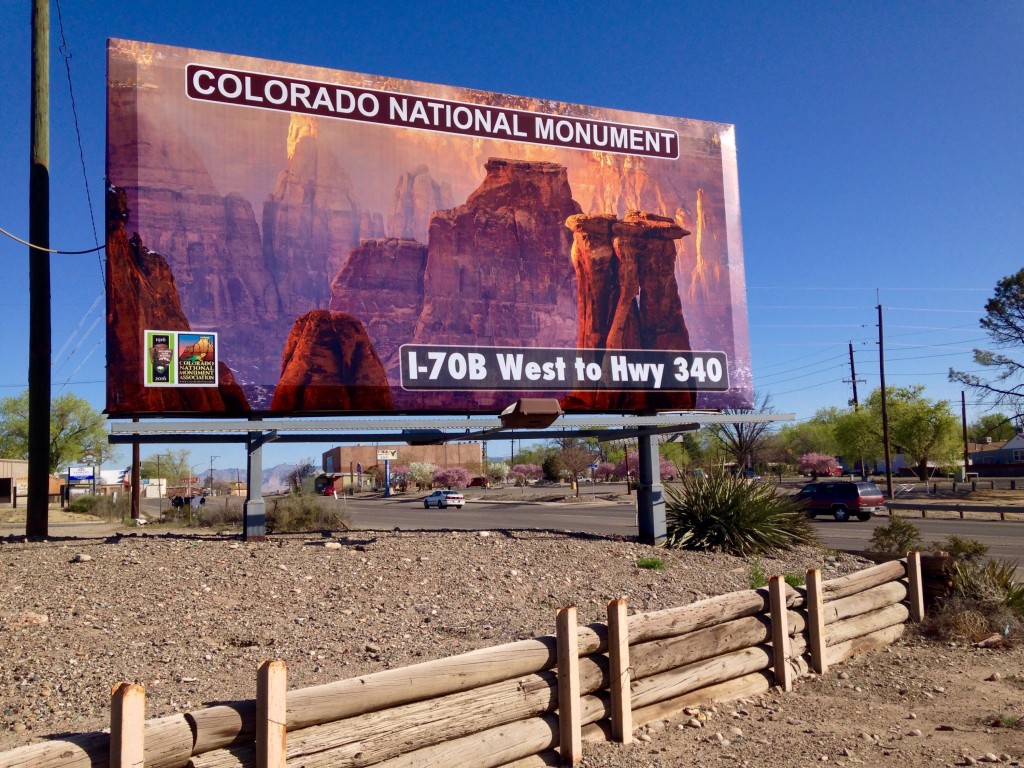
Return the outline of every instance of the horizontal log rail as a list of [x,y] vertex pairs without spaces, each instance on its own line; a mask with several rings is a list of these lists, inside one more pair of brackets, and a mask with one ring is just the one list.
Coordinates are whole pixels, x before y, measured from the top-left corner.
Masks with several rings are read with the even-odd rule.
[[770,589],[753,589],[713,597],[683,606],[628,617],[624,599],[609,603],[608,624],[576,625],[574,607],[559,612],[558,633],[308,688],[286,691],[284,661],[265,662],[258,671],[257,700],[230,703],[143,721],[145,691],[139,685],[120,684],[111,691],[111,734],[79,734],[0,753],[0,768],[94,768],[101,765],[143,765],[147,768],[282,768],[288,763],[310,767],[353,768],[425,765],[526,766],[580,762],[583,742],[611,738],[628,742],[635,728],[699,702],[724,701],[763,692],[776,684],[787,690],[791,680],[893,642],[902,635],[906,621],[921,619],[922,571],[916,552],[907,560],[894,560],[824,582],[818,570],[808,571],[807,586],[795,588],[774,577]]
[[894,514],[900,511],[915,511],[920,512],[922,519],[927,518],[928,512],[953,512],[958,513],[960,519],[964,519],[965,513],[980,513],[998,515],[1000,520],[1006,520],[1007,514],[1024,515],[1024,506],[1018,505],[989,505],[958,502],[950,503],[946,502],[914,501],[887,501],[886,505],[890,511],[890,516],[899,516]]

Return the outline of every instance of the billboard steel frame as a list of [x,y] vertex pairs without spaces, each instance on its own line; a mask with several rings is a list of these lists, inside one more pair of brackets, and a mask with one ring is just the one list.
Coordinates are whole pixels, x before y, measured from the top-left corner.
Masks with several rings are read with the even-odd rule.
[[463,440],[552,439],[563,436],[595,437],[601,442],[636,438],[638,442],[639,470],[637,493],[638,538],[646,544],[662,544],[667,535],[663,489],[656,460],[659,435],[693,431],[703,424],[758,423],[794,420],[794,414],[731,414],[715,412],[688,412],[643,416],[560,416],[545,430],[517,430],[505,428],[499,418],[368,419],[334,420],[289,419],[232,421],[211,420],[199,421],[112,422],[109,439],[112,444],[193,443],[245,443],[247,452],[247,493],[244,507],[243,538],[247,542],[266,538],[265,504],[260,483],[252,483],[252,477],[262,477],[262,447],[269,442],[372,442],[387,439],[399,442],[438,444]]

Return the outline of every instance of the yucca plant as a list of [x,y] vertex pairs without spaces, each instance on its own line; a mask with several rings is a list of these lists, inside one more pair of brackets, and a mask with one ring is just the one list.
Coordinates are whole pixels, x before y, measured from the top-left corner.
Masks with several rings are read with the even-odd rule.
[[955,591],[964,597],[983,604],[1003,605],[1019,617],[1024,617],[1024,583],[1016,582],[1017,561],[1010,563],[992,559],[981,565],[971,562],[956,562],[952,576]]
[[789,497],[778,494],[772,485],[765,483],[751,483],[727,473],[714,473],[703,478],[683,476],[678,484],[666,485],[667,546],[675,548],[718,551],[745,556],[779,551],[796,545],[815,542],[815,536],[805,513]]

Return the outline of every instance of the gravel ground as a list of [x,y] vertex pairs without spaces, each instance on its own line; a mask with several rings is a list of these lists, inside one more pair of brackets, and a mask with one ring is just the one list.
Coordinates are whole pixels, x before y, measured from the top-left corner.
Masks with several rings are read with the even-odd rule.
[[[625,595],[633,611],[651,611],[747,587],[751,563],[725,555],[661,551],[616,538],[542,532],[354,532],[332,535],[281,535],[268,542],[244,544],[228,535],[151,531],[128,534],[77,528],[75,538],[28,544],[15,536],[0,540],[0,572],[4,583],[0,614],[0,751],[58,734],[106,728],[110,686],[123,679],[145,683],[150,718],[218,701],[255,697],[255,667],[266,658],[287,660],[290,688],[304,687],[553,632],[557,608],[576,604],[581,623],[602,620],[607,600]],[[634,745],[586,744],[584,765],[634,767],[700,764],[775,767],[826,764],[925,766],[969,765],[978,760],[1024,765],[1024,696],[1024,649],[985,649],[927,641],[910,631],[899,644],[797,682],[793,692],[700,708],[642,729]],[[870,565],[854,557],[801,548],[760,564],[766,573],[801,573],[812,566],[822,568],[826,580]],[[665,562],[662,570],[641,569],[636,560],[656,554]]]

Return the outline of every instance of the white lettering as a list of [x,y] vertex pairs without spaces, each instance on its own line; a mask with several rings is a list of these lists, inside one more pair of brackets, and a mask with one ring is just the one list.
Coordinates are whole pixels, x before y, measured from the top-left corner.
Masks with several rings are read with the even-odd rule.
[[498,353],[496,356],[502,378],[507,381],[513,380],[517,381],[521,379],[522,374],[523,354],[507,355]]
[[612,378],[613,381],[628,381],[626,358],[622,356],[611,356],[610,358]]
[[481,380],[485,378],[487,374],[485,364],[485,358],[483,354],[473,352],[468,354],[469,376],[470,380]]
[[[288,95],[288,90],[286,85],[282,82],[278,80],[270,80],[265,84],[264,91],[264,95],[267,101],[275,105],[282,105],[287,101]],[[278,92],[276,96],[272,93],[272,88]]]
[[310,92],[309,86],[301,83],[291,83],[291,102],[294,107],[297,102],[301,102],[305,107],[307,109],[312,109],[308,99]]
[[200,78],[213,80],[215,75],[207,70],[196,70],[193,76],[193,88],[199,93],[205,95],[213,94],[215,89],[212,85],[206,88],[200,85]]
[[537,138],[541,140],[554,140],[554,123],[552,118],[547,117],[537,116],[535,119],[535,126]]
[[[242,83],[239,77],[231,73],[226,73],[221,75],[218,81],[218,89],[223,96],[230,98],[235,98],[242,94]],[[228,91],[226,87],[226,82],[234,86],[233,91]]]
[[358,107],[361,114],[367,117],[374,117],[379,113],[380,105],[378,98],[373,93],[361,93],[358,99]]
[[317,90],[317,93],[313,103],[313,108],[316,109],[324,108],[328,110],[332,110],[333,106],[327,88],[322,87]]

